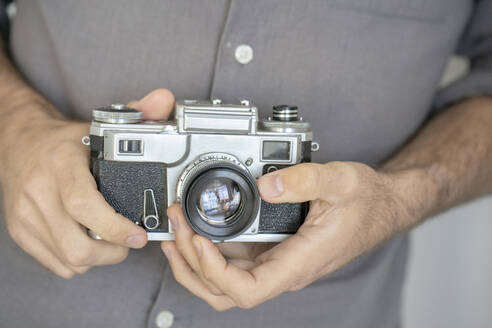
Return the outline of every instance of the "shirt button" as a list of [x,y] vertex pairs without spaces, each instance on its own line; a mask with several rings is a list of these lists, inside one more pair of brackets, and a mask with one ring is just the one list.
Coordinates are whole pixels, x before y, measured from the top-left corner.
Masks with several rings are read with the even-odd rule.
[[239,45],[235,50],[235,57],[238,62],[242,64],[248,64],[253,58],[253,50],[251,46],[243,44],[244,45]]
[[156,323],[157,327],[162,328],[171,328],[174,320],[174,316],[172,312],[164,310],[159,313],[156,318]]

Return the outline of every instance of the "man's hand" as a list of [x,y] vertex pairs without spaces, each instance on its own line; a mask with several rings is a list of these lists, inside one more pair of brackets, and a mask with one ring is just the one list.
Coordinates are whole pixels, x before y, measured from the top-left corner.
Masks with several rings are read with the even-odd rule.
[[[115,212],[98,191],[96,184],[89,170],[89,149],[81,144],[81,137],[88,134],[88,124],[71,122],[58,118],[44,117],[20,126],[16,135],[2,141],[2,159],[0,163],[0,180],[2,184],[7,230],[19,246],[47,268],[62,277],[69,278],[87,271],[93,266],[113,264],[123,261],[128,253],[128,248],[141,248],[147,243],[146,231]],[[167,90],[160,89],[153,92],[132,105],[143,112],[147,119],[166,119],[172,109],[175,97]],[[88,228],[100,236],[103,240],[94,240],[87,235]],[[29,111],[24,109],[24,113],[28,116]]]
[[333,162],[325,165],[317,164],[302,164],[266,175],[259,179],[258,184],[261,196],[266,201],[275,203],[311,201],[310,211],[304,223],[295,235],[275,246],[265,245],[266,252],[255,246],[256,250],[245,249],[243,245],[226,249],[235,254],[234,259],[228,261],[211,241],[194,233],[187,224],[179,206],[174,205],[167,210],[175,231],[176,242],[162,242],[162,248],[169,260],[176,280],[197,296],[202,298],[217,310],[225,310],[232,307],[251,308],[286,291],[298,290],[318,279],[331,273],[411,225],[415,221],[405,206],[401,197],[402,188],[396,175],[377,172],[364,164],[347,162]]

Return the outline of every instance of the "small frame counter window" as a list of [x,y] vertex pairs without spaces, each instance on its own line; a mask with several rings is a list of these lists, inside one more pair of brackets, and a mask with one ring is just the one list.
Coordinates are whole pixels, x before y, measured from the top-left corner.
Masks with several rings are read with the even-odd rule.
[[291,141],[278,141],[264,140],[262,146],[262,161],[290,161],[291,157]]

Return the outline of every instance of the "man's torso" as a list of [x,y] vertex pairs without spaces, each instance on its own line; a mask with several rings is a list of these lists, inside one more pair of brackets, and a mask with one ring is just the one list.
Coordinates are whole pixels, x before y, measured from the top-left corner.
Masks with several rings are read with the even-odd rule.
[[[321,146],[313,161],[350,160],[373,164],[380,163],[408,139],[427,117],[436,87],[448,57],[454,50],[470,12],[471,1],[459,0],[332,0],[286,1],[274,0],[252,1],[95,1],[52,1],[20,1],[13,27],[12,48],[15,61],[30,83],[67,114],[76,118],[89,119],[91,108],[139,98],[152,89],[163,87],[171,89],[177,97],[202,99],[214,96],[230,102],[244,97],[256,103],[262,116],[267,116],[273,104],[286,103],[298,105],[303,117],[313,125],[314,138]],[[342,269],[331,277],[295,293],[289,293],[249,311],[235,310],[216,314],[205,303],[188,293],[174,281],[157,246],[132,252],[128,260],[120,265],[93,269],[87,274],[67,282],[50,275],[19,250],[2,230],[0,237],[0,261],[11,264],[0,272],[0,317],[12,326],[87,327],[104,324],[110,327],[144,327],[147,319],[150,328],[160,311],[167,310],[175,314],[175,327],[362,327],[394,327],[398,323],[400,293],[408,244],[405,236],[399,237]],[[254,52],[246,65],[239,62],[234,53],[239,45],[249,45]]]

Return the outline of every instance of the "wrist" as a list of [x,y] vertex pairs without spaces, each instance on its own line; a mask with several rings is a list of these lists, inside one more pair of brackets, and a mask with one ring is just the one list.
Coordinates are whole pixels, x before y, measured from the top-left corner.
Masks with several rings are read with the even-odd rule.
[[392,181],[390,191],[393,197],[399,205],[400,213],[396,219],[395,225],[399,231],[404,231],[418,224],[428,217],[437,212],[437,205],[440,201],[439,192],[439,183],[433,175],[433,171],[432,167],[414,167],[395,170],[390,170],[386,168],[379,170],[379,173],[383,174]]
[[6,138],[10,135],[14,135],[23,131],[28,127],[40,126],[46,123],[63,119],[63,115],[44,99],[37,95],[26,95],[24,99],[18,99],[7,102],[1,102],[0,119],[0,137]]
[[[45,131],[50,131],[51,127],[58,125],[63,117],[60,112],[58,115],[53,108],[43,99],[39,97],[38,99],[32,98],[16,102],[14,101],[9,103],[8,106],[2,107],[0,113],[0,152],[3,154],[12,154],[13,151],[24,148],[25,144],[23,144],[28,136],[37,134],[42,135]],[[5,168],[4,162],[10,157],[8,155],[0,157],[0,170]]]

